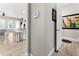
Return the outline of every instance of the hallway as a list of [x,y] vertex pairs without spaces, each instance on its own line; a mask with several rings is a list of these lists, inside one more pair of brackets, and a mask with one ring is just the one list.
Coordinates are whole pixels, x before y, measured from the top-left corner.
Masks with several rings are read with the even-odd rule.
[[53,53],[53,56],[79,56],[79,42],[72,41],[74,42],[70,43],[67,43],[63,42],[61,48],[60,48],[58,53]]

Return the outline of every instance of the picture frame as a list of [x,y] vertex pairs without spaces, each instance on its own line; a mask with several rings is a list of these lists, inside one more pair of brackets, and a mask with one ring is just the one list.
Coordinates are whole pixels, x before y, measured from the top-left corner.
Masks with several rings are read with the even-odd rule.
[[77,14],[73,14],[62,16],[62,20],[63,26],[62,24],[62,29],[79,29],[79,13],[75,13]]
[[56,10],[54,9],[52,9],[52,21],[56,21]]

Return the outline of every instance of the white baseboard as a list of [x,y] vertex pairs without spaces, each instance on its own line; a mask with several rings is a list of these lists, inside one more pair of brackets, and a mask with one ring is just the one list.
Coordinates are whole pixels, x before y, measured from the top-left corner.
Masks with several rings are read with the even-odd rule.
[[26,52],[21,55],[22,56],[28,56],[28,53]]
[[75,41],[79,42],[79,39],[77,39],[66,37],[62,37],[62,39],[67,39],[71,41]]
[[[48,56],[52,56],[53,52],[54,54],[54,49],[53,49],[49,52]],[[31,52],[30,56],[34,56]]]
[[36,56],[31,53],[30,54],[30,55],[31,56]]
[[[52,56],[53,52],[54,54],[54,49],[53,49],[49,52],[48,56]],[[31,52],[30,56],[34,56]]]
[[31,52],[30,56],[34,56]]
[[52,56],[53,52],[54,54],[54,49],[53,49],[49,52],[48,56]]

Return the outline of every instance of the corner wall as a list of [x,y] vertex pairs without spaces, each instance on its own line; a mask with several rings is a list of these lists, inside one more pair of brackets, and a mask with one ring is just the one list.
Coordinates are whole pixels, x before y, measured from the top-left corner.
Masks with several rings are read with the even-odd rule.
[[[31,13],[32,11],[31,16],[31,51],[32,55],[38,56],[42,56],[51,55],[53,53],[54,47],[54,22],[52,20],[52,8],[55,8],[56,7],[55,4],[48,4],[36,3],[32,3],[31,6]],[[33,17],[33,12],[35,11],[39,11],[39,17],[35,19]]]

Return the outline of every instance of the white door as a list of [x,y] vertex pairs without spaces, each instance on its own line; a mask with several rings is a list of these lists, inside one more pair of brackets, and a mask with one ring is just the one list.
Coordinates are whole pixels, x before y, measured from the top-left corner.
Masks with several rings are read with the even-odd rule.
[[56,43],[57,47],[56,45],[57,50],[61,47],[62,43],[62,17],[61,8],[61,4],[57,4],[57,25],[56,29],[57,33],[56,31],[57,35],[56,34],[57,38],[56,41],[57,45]]

